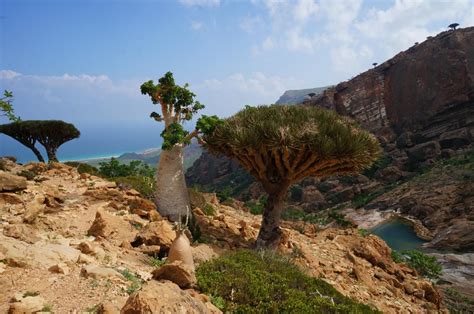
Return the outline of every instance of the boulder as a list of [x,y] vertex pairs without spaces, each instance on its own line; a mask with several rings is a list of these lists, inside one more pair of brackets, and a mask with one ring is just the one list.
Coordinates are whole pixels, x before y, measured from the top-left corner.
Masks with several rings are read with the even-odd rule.
[[39,197],[25,205],[26,209],[23,215],[23,221],[26,223],[32,223],[36,220],[37,216],[44,212],[45,207],[45,203],[44,205],[45,198],[41,196],[37,196]]
[[436,157],[441,154],[440,146],[439,143],[434,141],[430,141],[430,142],[423,143],[415,146],[407,151],[408,156],[411,162],[414,163],[422,162]]
[[37,230],[28,225],[22,224],[14,224],[12,225],[6,225],[4,228],[3,233],[5,236],[14,238],[22,241],[28,243],[32,244],[40,240]]
[[2,171],[0,171],[0,192],[11,192],[18,191],[26,189],[27,185],[27,181],[26,178]]
[[129,241],[134,238],[135,230],[129,222],[125,221],[122,217],[114,215],[104,210],[99,208],[96,213],[95,219],[88,231],[88,235],[99,237],[106,238],[110,240],[125,241]]
[[403,178],[403,174],[401,170],[398,167],[394,166],[389,166],[384,168],[377,171],[375,175],[376,178],[383,181],[388,182],[395,182]]
[[446,148],[457,149],[467,145],[473,142],[474,136],[474,129],[470,129],[466,127],[462,128],[448,132],[443,133],[440,137],[440,142],[441,148],[446,149]]
[[140,291],[134,293],[129,297],[121,311],[122,314],[142,314],[165,313],[194,314],[198,314],[211,313],[205,303],[193,297],[187,292],[182,290],[174,283],[167,281],[162,282],[154,281],[150,281],[144,285]]
[[306,203],[318,204],[326,202],[325,201],[325,199],[322,193],[314,186],[308,186],[303,189],[302,195],[301,202]]
[[194,273],[194,269],[180,261],[175,261],[169,264],[166,264],[157,269],[152,272],[154,279],[159,280],[169,280],[175,283],[182,288],[188,288],[196,283],[196,278]]
[[175,232],[169,222],[164,220],[151,222],[140,230],[132,244],[133,248],[139,246],[143,244],[148,245],[157,245],[161,247],[169,248],[173,241],[175,237]]
[[46,304],[45,300],[39,296],[29,296],[23,297],[23,294],[18,294],[12,299],[13,303],[10,304],[8,314],[26,314],[39,312],[43,309]]

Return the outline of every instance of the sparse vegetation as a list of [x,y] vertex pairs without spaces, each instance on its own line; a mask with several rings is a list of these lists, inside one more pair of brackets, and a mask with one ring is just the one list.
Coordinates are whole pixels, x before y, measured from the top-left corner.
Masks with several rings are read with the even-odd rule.
[[445,300],[444,300],[447,306],[451,313],[470,313],[474,307],[474,300],[468,297],[460,292],[454,288],[450,287],[444,289]]
[[146,261],[149,265],[154,267],[157,268],[158,268],[165,264],[166,261],[158,258],[153,257],[149,257]]
[[405,263],[409,266],[416,270],[421,275],[430,279],[434,280],[438,279],[442,272],[442,268],[441,264],[437,262],[436,258],[417,250],[409,250],[398,252],[392,249],[392,258],[395,262],[400,263]]
[[127,268],[124,269],[118,269],[118,272],[122,274],[126,280],[130,282],[130,285],[124,290],[128,293],[126,294],[131,294],[137,291],[141,288],[143,282],[142,279],[132,272]]
[[44,305],[41,311],[42,312],[47,312],[51,313],[53,312],[52,307],[53,306],[49,304],[45,304],[47,305]]
[[207,215],[210,216],[214,216],[216,212],[215,208],[210,204],[205,204],[203,208],[203,212]]
[[273,252],[263,251],[239,250],[201,264],[197,270],[198,285],[203,292],[209,295],[222,298],[225,302],[221,303],[225,312],[236,313],[378,313],[366,305],[357,303],[342,295],[328,284],[322,280],[307,276],[288,258],[280,256]]
[[23,170],[17,173],[17,175],[25,177],[28,180],[32,180],[38,175],[34,172],[29,170]]

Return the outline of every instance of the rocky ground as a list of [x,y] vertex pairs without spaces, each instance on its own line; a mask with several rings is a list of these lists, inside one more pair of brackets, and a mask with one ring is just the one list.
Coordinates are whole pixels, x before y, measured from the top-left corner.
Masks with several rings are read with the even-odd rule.
[[[171,280],[155,280],[152,273],[162,263],[150,256],[165,257],[175,234],[170,223],[159,216],[153,203],[140,197],[137,191],[119,189],[114,183],[86,174],[79,174],[74,168],[58,163],[47,165],[35,163],[22,166],[3,159],[0,174],[0,287],[0,312],[18,313],[39,311],[61,313],[99,312],[104,313],[135,313],[147,307],[151,311],[166,310],[179,313],[191,313],[220,312],[209,301],[208,297],[185,285],[174,276],[160,276]],[[374,235],[362,236],[354,229],[332,229],[319,230],[312,224],[286,222],[284,226],[284,238],[279,248],[282,253],[291,255],[309,274],[323,278],[343,294],[363,303],[369,304],[387,313],[409,312],[413,313],[440,311],[441,295],[433,284],[417,276],[415,271],[402,264],[392,262],[389,247]],[[193,255],[196,263],[215,257],[227,250],[251,246],[258,232],[261,216],[249,214],[243,207],[236,208],[219,204],[214,194],[193,197],[194,212],[202,234],[199,243],[193,242]],[[202,209],[207,206],[214,209],[213,215],[206,215]]]

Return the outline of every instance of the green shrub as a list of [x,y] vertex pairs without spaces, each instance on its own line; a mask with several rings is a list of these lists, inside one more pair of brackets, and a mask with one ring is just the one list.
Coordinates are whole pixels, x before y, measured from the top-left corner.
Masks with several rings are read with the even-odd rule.
[[214,216],[216,212],[215,208],[211,205],[209,204],[205,204],[203,208],[203,211],[206,215],[210,216]]
[[99,163],[99,172],[101,176],[108,178],[122,177],[135,176],[140,176],[152,178],[154,177],[154,169],[147,164],[140,161],[134,160],[127,164],[121,162],[115,158],[111,158],[110,162],[103,162]]
[[259,215],[263,214],[264,206],[263,206],[258,202],[253,201],[249,201],[245,203],[245,206],[249,208],[250,213],[254,215]]
[[365,237],[369,235],[371,233],[368,230],[363,228],[359,228],[358,231],[359,235],[363,237]]
[[203,292],[214,297],[221,297],[224,301],[224,312],[239,313],[375,313],[377,312],[366,305],[357,303],[339,293],[325,281],[307,276],[295,265],[288,258],[282,257],[272,252],[244,250],[231,252],[218,258],[201,264],[197,269],[198,285]]
[[379,170],[386,168],[392,162],[392,158],[390,156],[386,155],[382,155],[376,162],[372,164],[372,166],[364,171],[363,174],[369,178],[374,178],[376,172]]
[[24,177],[28,180],[33,180],[37,175],[38,174],[34,172],[29,170],[23,170],[16,175]]
[[407,250],[400,253],[392,250],[392,259],[397,263],[403,262],[416,270],[423,276],[432,279],[438,279],[441,274],[442,270],[441,264],[437,261],[436,257],[428,255],[420,251],[416,250]]
[[155,186],[156,184],[154,179],[149,177],[141,176],[130,176],[126,177],[116,177],[112,179],[122,188],[128,189],[132,188],[138,191],[143,197],[151,199],[154,197]]
[[344,218],[346,217],[335,210],[331,210],[328,215],[330,218],[334,219],[339,226],[344,227],[348,227],[352,226],[352,223]]
[[74,167],[77,169],[78,173],[82,174],[83,173],[87,173],[93,175],[98,175],[99,173],[98,169],[88,164],[79,162],[72,161],[70,162],[65,162],[65,164],[69,166]]

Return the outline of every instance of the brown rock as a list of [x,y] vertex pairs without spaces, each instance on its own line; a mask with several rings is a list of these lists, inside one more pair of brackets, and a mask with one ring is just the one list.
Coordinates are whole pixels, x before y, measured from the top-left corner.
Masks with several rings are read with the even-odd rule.
[[88,235],[92,235],[98,237],[117,240],[121,242],[125,240],[131,240],[135,232],[131,224],[122,219],[120,216],[116,216],[109,213],[102,209],[98,209],[96,213],[95,219],[88,231]]
[[143,244],[148,245],[157,245],[163,247],[169,248],[175,237],[175,232],[172,228],[171,224],[168,221],[163,220],[151,222],[140,230],[140,231],[131,245],[135,247],[139,246]]
[[175,261],[169,264],[166,264],[157,269],[153,271],[153,278],[157,280],[169,280],[175,283],[182,288],[188,288],[196,283],[196,278],[193,269],[187,265],[180,261]]
[[121,278],[122,276],[120,273],[113,269],[112,268],[104,267],[97,266],[97,265],[90,264],[85,266],[81,269],[81,275],[85,277],[90,278],[89,277],[97,279],[106,278]]
[[24,214],[23,215],[23,221],[27,223],[32,223],[36,220],[37,216],[44,212],[45,207],[44,202],[44,197],[37,197],[35,200],[30,202],[26,205],[26,209]]
[[28,225],[22,224],[16,224],[12,225],[7,225],[4,227],[3,234],[6,236],[21,240],[22,241],[32,244],[40,240],[37,230]]
[[0,193],[0,206],[2,206],[6,204],[21,204],[22,202],[22,201],[21,197],[16,194],[12,193]]
[[59,263],[50,267],[48,270],[52,272],[61,274],[68,275],[69,273],[69,267],[64,263]]
[[18,191],[26,189],[27,185],[27,181],[26,178],[2,171],[0,171],[0,192],[5,192],[12,191],[10,192]]
[[8,314],[26,314],[40,312],[44,307],[46,303],[44,299],[40,296],[29,296],[23,297],[21,293],[13,298],[13,303],[9,306]]
[[150,281],[142,287],[140,291],[134,293],[129,297],[121,311],[122,314],[143,314],[166,313],[200,314],[209,313],[209,311],[205,304],[201,301],[192,297],[187,292],[180,289],[177,285],[172,282],[167,281],[163,282],[154,281]]

